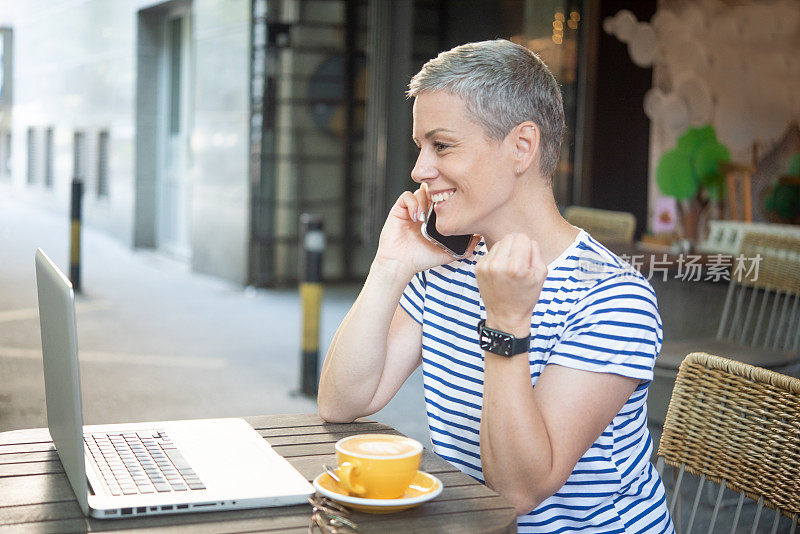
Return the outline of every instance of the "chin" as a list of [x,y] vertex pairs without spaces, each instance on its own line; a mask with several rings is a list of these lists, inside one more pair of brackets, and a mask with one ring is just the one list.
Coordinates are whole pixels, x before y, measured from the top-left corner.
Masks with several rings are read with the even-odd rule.
[[440,234],[446,236],[461,235],[467,232],[459,232],[458,229],[447,225],[441,224],[441,222],[437,220],[436,229]]

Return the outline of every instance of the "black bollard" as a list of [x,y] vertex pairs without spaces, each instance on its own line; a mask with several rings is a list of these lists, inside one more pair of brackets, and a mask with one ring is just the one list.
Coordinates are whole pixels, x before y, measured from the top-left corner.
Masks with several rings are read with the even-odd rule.
[[302,251],[300,290],[302,306],[302,353],[301,376],[301,392],[308,396],[316,396],[318,390],[319,348],[320,311],[323,291],[322,280],[322,257],[325,246],[325,238],[321,216],[313,214],[302,214],[300,220],[301,225]]
[[83,183],[79,176],[73,177],[71,192],[71,220],[70,243],[70,265],[69,270],[71,283],[75,292],[80,292],[81,288],[80,273],[80,255],[81,245],[80,241],[81,225],[81,211],[83,188]]

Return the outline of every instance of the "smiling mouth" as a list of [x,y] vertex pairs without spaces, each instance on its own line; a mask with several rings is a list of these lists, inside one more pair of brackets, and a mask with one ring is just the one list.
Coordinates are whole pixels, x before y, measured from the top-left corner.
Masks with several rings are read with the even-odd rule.
[[431,200],[436,203],[440,203],[444,202],[449,199],[455,194],[455,190],[451,190],[436,194],[431,196]]

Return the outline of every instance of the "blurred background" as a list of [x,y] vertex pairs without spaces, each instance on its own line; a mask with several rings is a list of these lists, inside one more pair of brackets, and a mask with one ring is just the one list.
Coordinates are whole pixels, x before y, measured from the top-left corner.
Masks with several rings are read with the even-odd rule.
[[[45,425],[33,255],[41,245],[66,272],[69,266],[70,207],[73,178],[82,181],[82,290],[77,305],[86,420],[96,422],[316,411],[314,398],[298,394],[301,364],[301,214],[320,215],[326,237],[321,270],[325,285],[319,339],[320,359],[358,291],[372,259],[382,222],[394,198],[413,185],[409,176],[417,150],[411,141],[411,104],[404,95],[409,78],[428,60],[458,43],[506,37],[542,55],[563,91],[567,130],[554,183],[555,199],[574,224],[584,227],[620,254],[690,252],[733,255],[748,228],[797,237],[800,219],[800,4],[795,0],[343,0],[0,0],[0,431]],[[667,342],[715,335],[723,309],[728,280],[674,280],[651,280],[658,294]],[[395,400],[375,418],[427,442],[421,372],[416,373]],[[660,401],[653,414],[664,411],[675,369],[667,366]]]

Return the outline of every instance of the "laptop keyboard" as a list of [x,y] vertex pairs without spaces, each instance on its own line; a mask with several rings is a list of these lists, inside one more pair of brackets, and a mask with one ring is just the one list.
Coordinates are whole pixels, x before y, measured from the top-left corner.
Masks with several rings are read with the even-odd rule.
[[199,490],[207,489],[166,433],[160,429],[154,431],[113,433],[93,433],[84,435],[84,443],[97,464],[113,496]]

